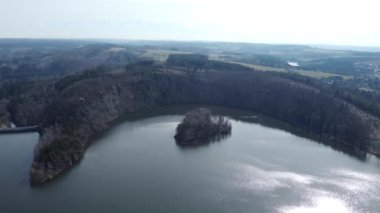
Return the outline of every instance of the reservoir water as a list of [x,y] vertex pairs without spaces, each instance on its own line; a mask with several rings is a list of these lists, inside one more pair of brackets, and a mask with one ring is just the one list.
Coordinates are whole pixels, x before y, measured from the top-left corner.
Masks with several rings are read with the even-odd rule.
[[38,133],[0,135],[0,213],[30,212],[69,213],[84,212],[94,213],[121,212],[286,212],[380,212],[380,165],[378,160],[372,157],[366,158],[357,158],[306,138],[297,136],[287,131],[265,125],[257,117],[242,111],[219,109],[220,113],[231,117],[232,135],[227,139],[204,146],[188,148],[178,147],[173,138],[176,126],[183,118],[182,109],[164,108],[150,112],[132,114],[123,122],[116,125],[101,136],[89,147],[82,162],[69,172],[55,181],[40,187],[30,187],[28,183],[28,171],[32,158],[34,145],[38,142]]

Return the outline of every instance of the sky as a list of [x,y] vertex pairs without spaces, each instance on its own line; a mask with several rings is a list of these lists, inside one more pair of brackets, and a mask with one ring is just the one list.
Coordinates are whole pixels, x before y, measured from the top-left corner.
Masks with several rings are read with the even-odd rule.
[[321,44],[363,46],[380,46],[380,11],[380,1],[376,0],[0,0],[0,38],[77,38],[116,39],[161,40],[221,41],[263,43]]

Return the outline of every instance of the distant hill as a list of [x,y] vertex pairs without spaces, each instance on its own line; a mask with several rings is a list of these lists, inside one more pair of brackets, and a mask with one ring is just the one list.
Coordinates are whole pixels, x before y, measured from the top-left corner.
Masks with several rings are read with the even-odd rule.
[[325,49],[336,50],[345,50],[356,51],[373,52],[380,52],[380,47],[376,47],[360,46],[352,46],[334,45],[309,45],[312,47]]

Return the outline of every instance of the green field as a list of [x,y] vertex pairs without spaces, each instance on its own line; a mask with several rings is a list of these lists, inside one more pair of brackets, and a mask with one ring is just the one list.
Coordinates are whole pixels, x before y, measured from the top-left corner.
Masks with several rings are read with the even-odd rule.
[[[352,78],[351,76],[338,74],[331,73],[319,71],[306,70],[296,69],[289,69],[272,67],[259,65],[244,63],[230,61],[222,60],[218,60],[229,63],[237,64],[251,68],[252,68],[258,71],[280,72],[283,73],[296,73],[304,76],[321,79],[323,78],[336,77],[341,77],[344,79],[348,79]],[[211,59],[215,59],[216,57],[215,56]]]
[[[210,60],[221,61],[223,62],[237,64],[254,69],[258,71],[263,71],[287,73],[296,73],[305,76],[319,79],[333,77],[341,77],[344,79],[348,79],[352,78],[351,76],[331,73],[329,72],[325,72],[313,70],[291,69],[273,67],[254,64],[244,63],[227,60],[222,59],[218,54],[210,54],[209,57]],[[174,54],[192,54],[192,52],[180,51],[171,50],[155,49],[147,49],[141,56],[144,58],[148,58],[157,61],[161,62],[165,62],[169,56],[169,55]]]
[[144,58],[154,59],[153,60],[162,62],[166,61],[169,55],[172,54],[191,54],[191,52],[178,51],[170,50],[166,50],[152,49],[148,49],[141,55]]

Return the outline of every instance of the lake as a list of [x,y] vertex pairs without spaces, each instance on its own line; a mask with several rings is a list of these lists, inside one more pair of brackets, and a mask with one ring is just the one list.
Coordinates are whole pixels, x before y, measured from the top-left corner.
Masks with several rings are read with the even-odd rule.
[[99,137],[88,149],[82,162],[69,172],[55,181],[40,187],[30,187],[28,183],[28,171],[32,160],[33,148],[38,140],[38,133],[0,135],[0,213],[27,212],[71,213],[80,212],[114,212],[264,212],[379,212],[380,204],[380,165],[378,160],[372,157],[363,159],[354,157],[317,142],[268,125],[263,116],[241,111],[218,108],[213,111],[231,117],[232,135],[224,140],[200,147],[184,148],[177,146],[173,138],[177,124],[182,120],[185,108],[169,107],[131,114]]

